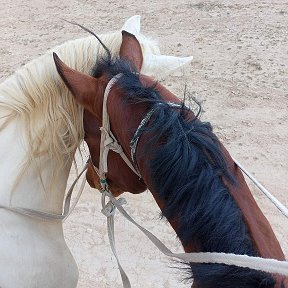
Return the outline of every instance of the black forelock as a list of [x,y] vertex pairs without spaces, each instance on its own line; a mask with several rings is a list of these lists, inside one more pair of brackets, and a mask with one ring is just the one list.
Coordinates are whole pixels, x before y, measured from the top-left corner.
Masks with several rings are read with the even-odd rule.
[[106,55],[101,57],[97,57],[97,61],[92,70],[92,76],[96,77],[97,78],[104,74],[105,74],[109,77],[112,77],[120,73],[124,75],[137,74],[135,68],[132,63],[126,60],[116,57],[111,58],[109,55]]
[[123,100],[127,103],[131,104],[142,103],[146,105],[149,110],[152,106],[160,103],[164,105],[168,106],[168,104],[164,102],[159,92],[155,88],[157,81],[156,81],[150,86],[144,86],[141,82],[139,77],[139,73],[137,73],[135,68],[131,62],[122,59],[118,57],[111,58],[104,56],[98,60],[92,71],[92,76],[97,78],[105,74],[110,79],[117,75],[121,73],[123,76],[118,79],[117,85],[122,88],[125,93]]

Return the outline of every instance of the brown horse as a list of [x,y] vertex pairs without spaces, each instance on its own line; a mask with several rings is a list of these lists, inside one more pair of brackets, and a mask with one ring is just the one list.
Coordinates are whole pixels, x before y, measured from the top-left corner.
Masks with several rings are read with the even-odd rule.
[[[108,81],[120,72],[122,76],[111,89],[107,102],[108,112],[113,133],[122,147],[124,152],[140,173],[141,179],[130,169],[118,154],[111,152],[108,157],[108,172],[106,176],[111,191],[116,197],[124,191],[140,193],[148,187],[160,208],[180,239],[186,252],[194,251],[235,253],[284,260],[284,255],[269,223],[258,207],[247,185],[241,172],[226,150],[213,133],[210,124],[201,122],[178,98],[161,85],[149,77],[139,74],[143,59],[140,45],[135,37],[124,31],[119,59],[104,59],[95,66],[94,77],[70,69],[54,54],[54,59],[59,73],[79,104],[85,107],[84,119],[85,139],[89,147],[93,164],[98,167],[100,148],[100,132],[99,128],[102,124],[102,113],[103,95]],[[273,275],[249,269],[217,264],[189,264],[190,277],[194,279],[193,287],[275,287],[279,288],[288,287],[287,279],[278,275]],[[87,173],[87,179],[92,187],[99,187],[99,179],[91,165]],[[130,156],[130,146],[137,130],[138,145],[134,155]],[[151,118],[141,129],[137,129],[142,120],[151,111]],[[171,101],[180,105],[170,105]]]

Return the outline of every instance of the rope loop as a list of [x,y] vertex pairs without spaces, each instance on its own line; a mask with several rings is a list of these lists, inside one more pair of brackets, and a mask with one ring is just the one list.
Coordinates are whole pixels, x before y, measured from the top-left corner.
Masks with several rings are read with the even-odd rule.
[[108,217],[114,216],[116,211],[116,207],[114,205],[110,200],[101,211],[103,215],[104,214],[107,218]]
[[[118,207],[121,206],[121,207],[126,204],[127,204],[127,202],[125,198],[121,197],[117,199],[116,198],[114,204],[111,200],[108,201],[105,205],[105,198],[107,197],[110,199],[114,196],[112,194],[107,188],[108,186],[101,191],[102,193],[102,208],[101,212],[107,217],[114,216],[116,211],[117,205]],[[103,181],[103,179],[101,179],[100,182],[101,184]],[[104,185],[107,185],[107,181],[106,184]]]

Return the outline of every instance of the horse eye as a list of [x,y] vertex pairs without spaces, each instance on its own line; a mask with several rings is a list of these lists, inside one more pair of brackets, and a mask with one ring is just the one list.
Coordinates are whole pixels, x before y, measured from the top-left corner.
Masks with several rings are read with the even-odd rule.
[[93,72],[93,77],[95,78],[99,78],[103,75],[102,71],[98,71],[100,72],[96,71],[94,74]]

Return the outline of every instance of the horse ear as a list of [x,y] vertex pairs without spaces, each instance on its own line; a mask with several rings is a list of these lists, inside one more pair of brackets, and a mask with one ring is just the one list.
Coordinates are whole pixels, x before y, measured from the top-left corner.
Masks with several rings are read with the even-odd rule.
[[146,75],[149,76],[155,77],[155,74],[158,80],[163,79],[164,79],[174,71],[191,62],[193,58],[193,56],[187,57],[175,57],[173,56],[159,55],[150,54],[144,57],[144,61],[141,72]]
[[122,43],[120,49],[120,58],[130,61],[134,66],[136,68],[137,72],[140,72],[143,62],[143,56],[141,47],[139,42],[135,36],[126,31],[122,31]]
[[77,71],[69,67],[61,61],[57,54],[53,52],[53,56],[56,67],[59,74],[67,87],[73,95],[76,101],[86,109],[93,113],[94,104],[94,100],[96,97],[97,92],[98,80],[95,78],[85,74]]
[[124,30],[136,36],[140,34],[140,21],[141,17],[139,15],[135,15],[135,16],[130,17],[124,24],[121,30]]

